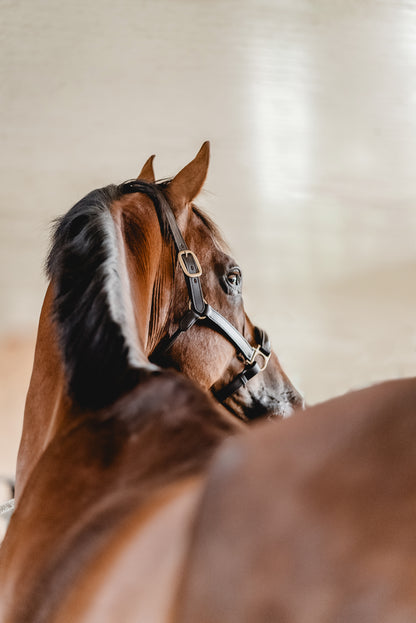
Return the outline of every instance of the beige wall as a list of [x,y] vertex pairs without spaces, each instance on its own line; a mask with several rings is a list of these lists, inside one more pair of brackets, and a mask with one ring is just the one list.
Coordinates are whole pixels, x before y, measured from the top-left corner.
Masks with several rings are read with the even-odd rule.
[[101,1],[3,0],[0,60],[1,84],[0,238],[0,372],[0,471],[12,471],[31,361],[33,335],[45,287],[41,268],[47,247],[48,223],[92,188],[134,176],[149,155],[156,152],[156,171],[161,178],[175,173],[208,137],[212,142],[212,164],[202,203],[222,228],[245,272],[245,299],[251,316],[269,331],[287,369],[310,402],[388,377],[415,373],[416,173],[416,1],[203,0]]

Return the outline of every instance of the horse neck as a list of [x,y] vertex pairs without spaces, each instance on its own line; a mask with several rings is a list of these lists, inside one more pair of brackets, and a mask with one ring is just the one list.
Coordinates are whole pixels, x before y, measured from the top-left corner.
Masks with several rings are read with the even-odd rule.
[[22,435],[17,459],[16,478],[16,499],[19,498],[29,475],[41,454],[51,440],[70,407],[71,403],[66,391],[64,372],[52,318],[53,290],[51,285],[48,286],[41,312],[38,330],[32,374],[26,400]]
[[[130,196],[113,203],[111,214],[114,225],[117,261],[116,271],[121,283],[117,284],[122,300],[118,299],[108,283],[108,308],[123,309],[123,335],[128,350],[134,354],[133,377],[129,384],[135,384],[134,365],[147,367],[148,363],[146,351],[149,347],[149,335],[152,312],[153,286],[158,272],[162,243],[158,220],[151,202],[144,199],[142,207],[129,206]],[[72,418],[74,407],[67,389],[68,371],[73,363],[63,365],[62,339],[59,335],[59,321],[54,304],[55,288],[52,282],[48,287],[41,313],[39,324],[33,369],[25,406],[24,422],[16,469],[16,497],[19,498],[29,475],[40,456],[56,433]],[[113,352],[92,354],[87,366],[79,375],[83,380],[87,372],[94,369],[94,362],[105,356],[114,358]],[[78,362],[82,364],[84,357],[97,341],[95,333],[84,340],[84,352],[79,353]],[[119,362],[115,359],[112,364],[115,371],[119,367],[123,376],[124,365],[129,375],[130,362]],[[107,380],[98,379],[97,390],[114,377],[110,368]],[[147,210],[146,218],[140,218],[140,210]],[[139,221],[146,223],[146,228],[138,226]]]

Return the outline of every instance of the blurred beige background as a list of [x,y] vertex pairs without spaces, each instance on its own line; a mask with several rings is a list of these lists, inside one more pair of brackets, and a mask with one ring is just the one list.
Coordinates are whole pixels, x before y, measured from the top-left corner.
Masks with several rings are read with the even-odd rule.
[[133,177],[150,154],[157,153],[156,172],[160,178],[174,174],[193,157],[205,138],[212,141],[212,162],[206,189],[199,202],[222,228],[244,270],[246,307],[254,320],[268,330],[288,372],[310,403],[384,378],[415,374],[416,338],[414,318],[416,258],[416,1],[252,0],[76,0],[60,3],[49,0],[1,0],[1,38],[0,289],[0,473],[13,473],[25,397],[32,363],[35,330],[45,287],[42,267],[47,247],[49,222],[93,188]]

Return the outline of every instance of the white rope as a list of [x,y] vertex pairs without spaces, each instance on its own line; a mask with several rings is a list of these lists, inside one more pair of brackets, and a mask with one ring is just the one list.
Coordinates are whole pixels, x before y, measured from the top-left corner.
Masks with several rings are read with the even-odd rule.
[[0,506],[0,516],[7,513],[12,512],[13,512],[15,506],[15,502],[14,499],[12,499],[7,502],[1,505]]

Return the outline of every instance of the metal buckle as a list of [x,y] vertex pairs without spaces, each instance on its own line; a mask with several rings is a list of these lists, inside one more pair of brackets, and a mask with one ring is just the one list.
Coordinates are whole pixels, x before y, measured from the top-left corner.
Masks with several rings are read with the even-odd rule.
[[260,372],[264,371],[266,368],[268,364],[269,360],[271,356],[271,353],[267,355],[261,350],[261,346],[257,345],[251,358],[245,361],[249,364],[255,363],[254,362],[257,356],[261,356],[263,359],[263,363],[261,367],[260,365]]
[[[179,262],[184,274],[190,278],[195,277],[200,277],[202,274],[202,269],[197,257],[193,251],[187,249],[179,252],[178,255]],[[189,255],[191,255],[196,267],[197,272],[193,273],[189,272],[183,259],[184,254],[186,258]]]

